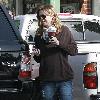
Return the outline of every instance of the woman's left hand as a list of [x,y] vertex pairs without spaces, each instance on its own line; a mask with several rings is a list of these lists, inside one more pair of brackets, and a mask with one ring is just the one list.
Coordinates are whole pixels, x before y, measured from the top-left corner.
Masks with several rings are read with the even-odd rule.
[[32,50],[33,52],[32,53],[37,56],[41,55],[40,54],[40,50],[36,48],[33,48]]

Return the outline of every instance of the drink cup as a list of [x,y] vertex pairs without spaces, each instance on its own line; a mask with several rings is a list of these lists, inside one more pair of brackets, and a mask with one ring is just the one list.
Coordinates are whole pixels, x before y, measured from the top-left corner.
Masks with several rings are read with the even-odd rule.
[[51,39],[52,36],[55,36],[56,32],[57,29],[53,26],[52,26],[48,28],[48,35]]
[[55,36],[55,32],[48,32],[48,36],[50,37]]

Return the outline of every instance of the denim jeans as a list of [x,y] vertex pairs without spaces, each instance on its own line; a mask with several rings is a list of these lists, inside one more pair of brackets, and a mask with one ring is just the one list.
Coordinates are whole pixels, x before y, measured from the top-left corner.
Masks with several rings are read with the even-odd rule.
[[72,100],[72,88],[73,90],[72,85],[72,81],[68,81],[62,82],[64,81],[60,82],[42,82],[41,85],[42,90],[41,93],[42,91],[42,96],[43,100],[55,100],[54,97],[55,93],[57,92],[59,96],[59,100]]

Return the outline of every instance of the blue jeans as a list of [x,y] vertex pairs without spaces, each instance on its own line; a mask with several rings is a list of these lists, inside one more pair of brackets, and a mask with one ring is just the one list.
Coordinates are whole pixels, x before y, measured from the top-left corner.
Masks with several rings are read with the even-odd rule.
[[73,90],[72,85],[72,81],[68,81],[64,82],[63,81],[61,82],[42,82],[41,85],[42,90],[41,93],[42,91],[42,96],[43,100],[55,100],[54,97],[55,93],[57,92],[59,94],[59,98],[61,98],[58,100],[72,100],[72,88]]

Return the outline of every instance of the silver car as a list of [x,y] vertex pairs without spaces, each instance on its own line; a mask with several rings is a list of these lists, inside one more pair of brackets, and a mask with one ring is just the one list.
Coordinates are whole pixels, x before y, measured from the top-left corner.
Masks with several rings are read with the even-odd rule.
[[[75,75],[73,82],[73,90],[74,100],[99,100],[100,98],[100,94],[99,96],[100,90],[100,85],[99,87],[100,81],[100,17],[92,15],[76,14],[58,13],[59,17],[61,20],[62,24],[67,25],[69,28],[72,34],[77,43],[78,47],[78,55],[74,56],[69,56],[69,61],[71,65],[74,72],[74,77]],[[33,48],[32,44],[34,44],[34,38],[35,33],[36,29],[38,26],[36,16],[37,15],[29,15],[17,16],[16,15],[15,20],[22,22],[22,23],[19,24],[19,29],[22,36],[24,40],[26,40],[29,44],[30,50],[32,54],[32,48]],[[31,65],[33,69],[32,75],[33,79],[34,81],[37,76],[38,78],[39,73],[39,63],[33,60],[33,55],[31,61],[32,61]],[[32,35],[33,39],[30,43],[29,39],[30,41],[29,36]]]

